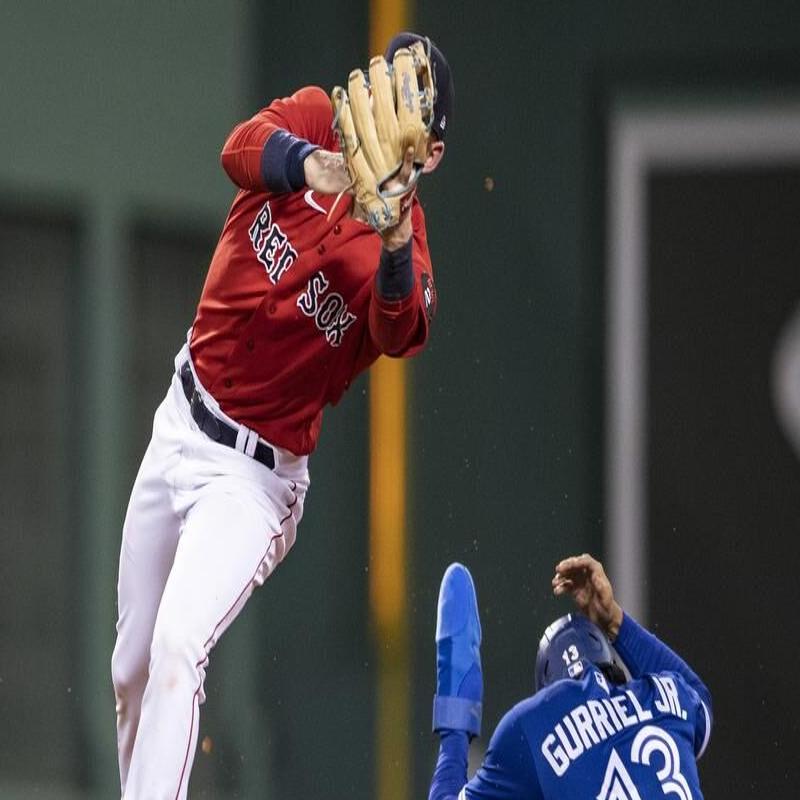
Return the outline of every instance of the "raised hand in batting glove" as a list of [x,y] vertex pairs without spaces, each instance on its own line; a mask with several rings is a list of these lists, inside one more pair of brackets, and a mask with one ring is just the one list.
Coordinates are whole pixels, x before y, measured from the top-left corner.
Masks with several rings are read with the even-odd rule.
[[600,562],[587,553],[578,556],[567,558],[557,563],[552,583],[555,596],[570,594],[581,612],[602,629],[612,642],[616,637],[623,619],[623,611],[614,598],[612,586]]
[[370,225],[380,232],[397,227],[410,204],[411,195],[428,156],[428,146],[433,118],[435,91],[429,58],[422,41],[396,51],[390,68],[382,55],[371,58],[368,76],[360,69],[353,70],[349,77],[347,90],[339,86],[335,87],[331,95],[334,112],[334,126],[338,134],[346,168],[352,183],[352,190]]

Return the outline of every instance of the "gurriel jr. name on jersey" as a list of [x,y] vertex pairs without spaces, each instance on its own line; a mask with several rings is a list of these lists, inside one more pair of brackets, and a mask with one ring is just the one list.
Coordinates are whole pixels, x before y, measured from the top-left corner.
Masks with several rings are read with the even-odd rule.
[[[642,706],[639,700],[630,689],[623,693],[598,700],[591,699],[572,708],[542,741],[541,752],[557,776],[562,776],[579,757],[596,745],[624,729],[653,719],[653,711]],[[681,707],[677,687],[671,677],[651,675],[657,691],[653,704],[655,711],[687,720],[687,712]],[[597,683],[610,695],[605,677],[600,672],[593,672]]]

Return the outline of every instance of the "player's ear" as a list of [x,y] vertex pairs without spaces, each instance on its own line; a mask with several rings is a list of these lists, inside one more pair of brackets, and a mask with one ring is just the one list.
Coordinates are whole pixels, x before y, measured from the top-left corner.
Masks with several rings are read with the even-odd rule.
[[423,174],[427,174],[433,172],[438,166],[444,156],[445,144],[443,141],[433,140],[429,147],[427,157],[422,169]]

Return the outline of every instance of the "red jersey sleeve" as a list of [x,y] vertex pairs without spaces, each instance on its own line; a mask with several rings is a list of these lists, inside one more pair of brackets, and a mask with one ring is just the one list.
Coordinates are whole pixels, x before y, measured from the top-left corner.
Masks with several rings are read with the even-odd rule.
[[369,330],[373,343],[382,354],[397,357],[411,357],[423,348],[428,336],[430,324],[435,314],[437,301],[423,211],[416,199],[412,213],[413,237],[412,261],[414,280],[411,292],[408,296],[399,300],[388,300],[381,297],[377,289],[377,284],[373,282],[369,314]]
[[270,136],[278,130],[286,131],[300,138],[329,150],[336,149],[335,138],[331,129],[332,111],[330,99],[321,87],[312,86],[302,88],[290,97],[276,100],[249,119],[236,126],[227,138],[221,154],[221,165],[233,182],[241,189],[266,192],[262,174],[262,156],[264,147]]

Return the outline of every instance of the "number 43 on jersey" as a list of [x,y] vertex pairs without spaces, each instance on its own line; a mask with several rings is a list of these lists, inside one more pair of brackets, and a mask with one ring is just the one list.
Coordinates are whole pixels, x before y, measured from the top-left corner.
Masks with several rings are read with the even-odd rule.
[[[680,769],[680,758],[677,746],[673,738],[661,728],[653,725],[648,725],[641,729],[632,742],[630,758],[631,763],[652,766],[661,785],[664,795],[674,795],[680,800],[692,800],[692,794],[688,784]],[[611,754],[597,800],[643,800],[616,749]],[[659,756],[653,764],[653,755]]]

